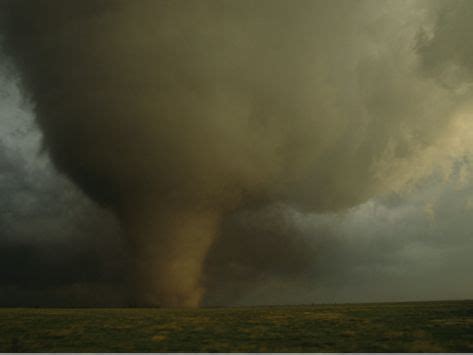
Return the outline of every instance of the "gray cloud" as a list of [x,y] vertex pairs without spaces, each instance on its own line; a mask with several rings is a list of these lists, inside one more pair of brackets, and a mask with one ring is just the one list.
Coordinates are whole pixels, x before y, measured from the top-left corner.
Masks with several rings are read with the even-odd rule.
[[[473,247],[471,212],[473,186],[470,181],[466,182],[462,180],[463,170],[470,164],[461,160],[448,180],[434,175],[419,187],[412,190],[407,194],[386,196],[371,200],[342,214],[311,214],[291,212],[294,229],[303,240],[304,249],[311,254],[310,262],[304,265],[304,269],[293,274],[269,273],[263,280],[246,289],[235,302],[244,305],[256,304],[295,303],[394,301],[449,299],[467,299],[473,297],[473,288],[470,281],[471,255]],[[276,258],[274,262],[285,265],[285,259]],[[271,242],[266,244],[271,248]]]
[[2,67],[0,71],[0,262],[0,304],[4,306],[33,305],[59,305],[124,304],[127,296],[123,291],[123,254],[120,229],[113,216],[94,205],[72,184],[56,172],[48,158],[41,150],[41,134],[34,124],[31,110],[23,100],[15,79]]

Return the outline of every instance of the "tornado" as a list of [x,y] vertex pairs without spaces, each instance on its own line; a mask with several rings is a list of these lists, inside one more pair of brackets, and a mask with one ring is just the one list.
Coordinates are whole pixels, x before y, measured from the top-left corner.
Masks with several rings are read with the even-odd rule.
[[[162,0],[125,1],[121,0],[1,0],[2,49],[14,66],[43,135],[43,145],[57,168],[97,203],[114,211],[125,230],[131,257],[130,282],[137,304],[198,307],[205,296],[205,265],[209,249],[225,236],[221,225],[236,214],[276,204],[285,204],[303,212],[330,213],[343,211],[382,193],[398,191],[430,172],[441,156],[434,146],[450,129],[458,99],[449,89],[422,74],[415,44],[419,29],[418,18],[400,25],[398,20],[412,11],[401,6],[386,19],[382,2],[329,1],[237,0],[170,1]],[[386,20],[382,32],[372,30],[381,16]]]

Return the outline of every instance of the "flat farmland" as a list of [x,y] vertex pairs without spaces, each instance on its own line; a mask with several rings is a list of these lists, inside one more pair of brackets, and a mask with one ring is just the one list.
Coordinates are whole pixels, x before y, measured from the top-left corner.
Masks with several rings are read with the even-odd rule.
[[326,305],[183,309],[143,308],[90,308],[86,309],[30,308],[0,308],[0,352],[473,352],[473,301],[443,301],[430,302]]

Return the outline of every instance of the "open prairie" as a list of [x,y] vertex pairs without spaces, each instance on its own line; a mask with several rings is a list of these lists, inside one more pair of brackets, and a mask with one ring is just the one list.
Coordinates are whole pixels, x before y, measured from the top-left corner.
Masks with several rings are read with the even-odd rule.
[[473,301],[444,301],[436,302],[321,305],[305,306],[283,306],[236,308],[170,309],[149,308],[81,309],[12,308],[0,308],[0,352],[215,352],[473,352]]

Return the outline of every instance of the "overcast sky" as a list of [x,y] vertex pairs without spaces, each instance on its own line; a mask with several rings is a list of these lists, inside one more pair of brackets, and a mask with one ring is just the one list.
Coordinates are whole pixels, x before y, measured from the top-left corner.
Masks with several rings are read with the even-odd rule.
[[[298,86],[306,68],[297,68],[297,82],[285,77],[280,79],[295,86],[295,93],[273,94],[309,108],[305,95],[315,89],[315,97],[328,108],[308,110],[319,118],[324,113],[336,128],[328,129],[322,119],[320,125],[304,124],[292,132],[299,139],[304,157],[317,156],[315,174],[310,164],[290,165],[298,174],[289,171],[287,179],[279,177],[279,169],[267,166],[262,178],[299,186],[280,191],[271,184],[263,193],[279,197],[271,202],[239,209],[223,222],[223,235],[214,242],[204,262],[205,293],[203,305],[235,305],[473,299],[472,269],[473,265],[473,214],[472,145],[473,52],[468,35],[473,33],[473,4],[467,1],[439,2],[386,2],[383,8],[368,0],[349,22],[355,23],[334,34],[337,49],[322,33],[331,24],[317,18],[320,28],[314,32],[330,60],[317,62],[315,68],[322,72],[335,62],[339,72],[333,72],[308,90]],[[0,305],[127,305],[128,239],[113,211],[96,205],[97,195],[85,184],[72,182],[68,176],[77,177],[64,168],[66,175],[56,169],[36,121],[35,102],[20,92],[18,71],[3,54],[0,70]],[[229,89],[206,104],[221,111],[220,100],[229,105],[249,105],[243,96]],[[358,142],[372,142],[363,147],[375,151],[369,161],[346,153]],[[251,192],[261,183],[247,164],[236,161],[244,180],[256,179],[245,187]],[[285,121],[279,120],[265,132],[270,144],[281,136]],[[336,18],[353,6],[338,1],[348,8],[327,5],[326,15]],[[343,140],[343,144],[327,143],[322,147],[312,143],[310,129],[316,129],[317,139]],[[306,61],[280,58],[270,74],[284,65],[308,65]],[[364,28],[344,46],[343,37],[361,22]],[[258,141],[258,151],[265,160],[272,150]],[[291,106],[280,108],[294,114],[294,120],[306,120]],[[281,49],[297,52],[304,49],[292,44]],[[352,132],[351,119],[363,128]],[[290,148],[292,156],[296,161],[300,151]],[[361,170],[372,172],[374,177],[357,172]],[[360,98],[352,92],[361,86]],[[240,128],[234,120],[230,122],[237,132]],[[219,127],[212,134],[227,133]],[[332,165],[348,166],[346,172]],[[209,139],[218,147],[221,141]],[[207,187],[199,184],[199,192]],[[281,16],[276,8],[274,17]],[[252,81],[251,88],[260,84]]]

